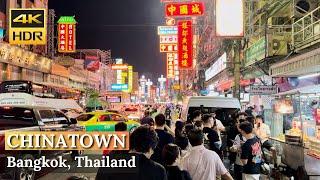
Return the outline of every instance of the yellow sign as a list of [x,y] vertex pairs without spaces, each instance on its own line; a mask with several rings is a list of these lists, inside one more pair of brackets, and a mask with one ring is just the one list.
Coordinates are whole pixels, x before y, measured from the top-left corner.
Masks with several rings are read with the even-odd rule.
[[180,90],[180,85],[176,84],[174,86],[173,84],[173,89],[176,90]]
[[26,45],[46,45],[47,27],[47,16],[46,9],[10,9],[9,22],[9,44]]
[[12,64],[16,66],[23,67],[30,69],[48,73],[50,72],[52,60],[34,53],[29,51],[25,50],[22,48],[16,46],[12,46],[7,43],[0,43],[0,62],[2,62]]

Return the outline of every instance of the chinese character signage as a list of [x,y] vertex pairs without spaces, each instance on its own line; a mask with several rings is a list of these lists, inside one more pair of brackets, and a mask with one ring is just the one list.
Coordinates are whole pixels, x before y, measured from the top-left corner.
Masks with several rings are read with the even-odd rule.
[[178,45],[176,44],[160,44],[160,52],[177,52],[178,49]]
[[46,13],[47,15],[46,9],[10,9],[9,22],[9,43],[11,44],[22,45],[46,45],[47,31],[47,20]]
[[128,89],[123,92],[128,92],[128,93],[132,92],[133,80],[133,66],[128,66],[128,70],[127,74],[128,80]]
[[179,79],[179,67],[178,58],[178,54],[176,53],[174,53],[174,72],[175,80],[178,81]]
[[160,44],[174,44],[172,43],[176,44],[177,42],[177,35],[169,35],[165,36],[161,36],[159,37],[160,39]]
[[74,18],[75,17],[63,16],[58,20],[58,52],[65,53],[75,52],[76,50],[75,41],[76,43],[76,35],[75,31],[76,27],[76,22]]
[[178,27],[176,26],[158,26],[158,35],[177,35]]
[[180,16],[198,16],[203,15],[204,11],[204,4],[199,2],[193,2],[189,3],[172,3],[166,4],[165,8],[165,12],[167,17]]
[[173,74],[175,73],[174,69],[174,65],[175,53],[167,53],[167,78],[174,78],[175,75]]
[[192,26],[192,22],[193,21],[189,20],[178,21],[178,58],[179,68],[184,69],[188,68],[192,68],[193,64],[193,39]]

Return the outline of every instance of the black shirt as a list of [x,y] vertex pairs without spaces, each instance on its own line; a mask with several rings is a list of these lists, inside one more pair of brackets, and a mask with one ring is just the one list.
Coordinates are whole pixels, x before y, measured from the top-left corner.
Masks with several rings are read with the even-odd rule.
[[163,164],[162,155],[162,151],[165,145],[169,144],[170,143],[174,143],[174,137],[172,135],[165,131],[163,130],[157,129],[154,131],[156,131],[159,138],[159,141],[156,148],[155,147],[154,153],[151,157],[151,159],[158,163]]
[[168,180],[192,180],[191,176],[190,175],[187,171],[184,170],[180,170],[178,166],[168,166],[166,167]]
[[255,136],[256,137],[247,140],[242,146],[241,159],[248,159],[247,163],[243,168],[243,172],[246,174],[260,174],[260,165],[262,161],[262,157],[261,144],[259,139]]
[[141,154],[130,153],[126,155],[129,156],[136,155],[136,169],[127,170],[122,168],[99,168],[98,172],[97,173],[96,180],[167,180],[167,176],[165,168],[161,165],[147,158],[145,155]]
[[219,148],[217,146],[216,148],[215,142],[219,142],[220,141],[218,133],[214,130],[210,128],[206,127],[203,128],[204,137],[205,135],[204,140],[204,145],[209,149],[216,152],[218,154],[220,154],[221,153]]

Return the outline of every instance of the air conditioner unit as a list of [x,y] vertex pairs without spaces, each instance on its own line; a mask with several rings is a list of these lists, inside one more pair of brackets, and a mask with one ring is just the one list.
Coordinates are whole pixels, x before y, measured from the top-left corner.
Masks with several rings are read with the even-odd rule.
[[283,55],[287,55],[288,53],[288,45],[289,39],[284,36],[272,36],[269,38],[268,45],[268,56],[274,56]]
[[296,18],[300,18],[304,16],[308,13],[317,8],[320,3],[319,4],[319,0],[294,0],[293,5],[293,17]]

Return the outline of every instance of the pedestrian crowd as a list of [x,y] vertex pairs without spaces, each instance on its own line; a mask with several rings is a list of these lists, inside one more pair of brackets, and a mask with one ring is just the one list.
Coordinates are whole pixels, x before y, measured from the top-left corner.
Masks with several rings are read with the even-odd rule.
[[[205,114],[197,110],[193,112],[187,121],[177,120],[174,125],[174,131],[170,126],[169,120],[170,114],[168,110],[163,114],[158,112],[154,119],[148,111],[141,120],[141,126],[139,127],[130,134],[130,150],[122,153],[137,156],[137,164],[138,170],[134,173],[109,173],[107,168],[99,168],[96,178],[98,180],[113,179],[120,180],[124,179],[137,180],[204,180],[226,179],[229,180],[233,179],[240,180],[259,180],[260,172],[261,165],[264,161],[263,152],[263,147],[269,150],[273,149],[272,145],[268,140],[270,133],[270,129],[263,121],[263,117],[259,116],[253,117],[244,112],[237,113],[234,117],[234,124],[226,129],[221,121],[217,119],[215,113]],[[233,168],[232,176],[225,166],[223,162],[228,155]],[[227,133],[227,150],[224,150],[222,141],[221,132]],[[117,126],[120,130],[125,129],[123,124]]]

